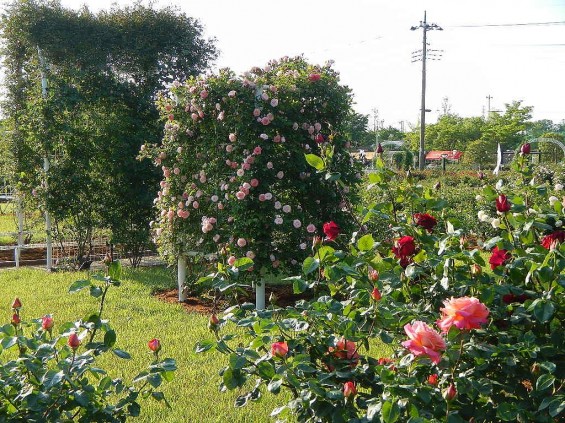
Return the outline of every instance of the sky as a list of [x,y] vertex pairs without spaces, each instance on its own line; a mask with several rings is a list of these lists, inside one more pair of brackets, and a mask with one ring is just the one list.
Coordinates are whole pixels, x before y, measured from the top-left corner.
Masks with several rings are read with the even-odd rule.
[[[302,54],[312,63],[323,64],[328,60],[333,60],[342,82],[353,90],[356,111],[370,116],[369,121],[371,128],[376,120],[379,125],[409,128],[417,123],[420,111],[422,72],[421,62],[412,62],[412,52],[422,49],[422,29],[410,30],[411,26],[419,26],[427,11],[427,22],[439,25],[443,30],[428,30],[428,49],[435,50],[436,59],[427,61],[426,108],[431,110],[426,116],[426,122],[434,122],[447,102],[451,112],[466,117],[483,115],[488,109],[489,95],[491,110],[504,110],[506,103],[521,99],[523,105],[533,106],[533,119],[550,119],[556,123],[565,120],[565,0],[351,0],[347,2],[334,0],[213,0],[159,0],[153,2],[154,7],[174,6],[202,22],[205,37],[216,37],[220,55],[213,68],[230,67],[239,74],[255,66],[264,66],[271,59]],[[133,0],[62,0],[63,5],[74,9],[86,4],[93,12],[113,5],[131,5]]]

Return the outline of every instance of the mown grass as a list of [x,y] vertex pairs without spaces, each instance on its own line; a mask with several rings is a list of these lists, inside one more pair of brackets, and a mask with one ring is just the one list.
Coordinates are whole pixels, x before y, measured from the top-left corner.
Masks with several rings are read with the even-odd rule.
[[[107,370],[110,376],[131,380],[152,358],[147,347],[147,341],[154,337],[160,338],[163,345],[162,356],[176,358],[178,367],[175,378],[172,382],[163,385],[163,390],[173,408],[169,410],[161,403],[148,399],[142,402],[142,416],[134,421],[143,422],[175,423],[182,422],[269,422],[272,409],[287,402],[283,394],[276,397],[268,393],[258,402],[243,408],[235,408],[233,404],[239,392],[219,393],[218,388],[219,379],[218,371],[226,362],[226,357],[217,353],[197,354],[193,351],[196,342],[213,336],[207,330],[207,316],[185,312],[180,305],[163,303],[151,295],[153,290],[175,286],[171,271],[160,268],[127,270],[121,287],[111,289],[108,293],[104,314],[117,332],[117,347],[132,353],[132,360],[122,360],[111,354],[101,357],[97,364]],[[16,295],[20,298],[24,306],[22,311],[24,318],[35,318],[51,312],[57,322],[73,321],[96,309],[98,304],[86,291],[73,294],[66,293],[71,283],[87,276],[83,273],[47,273],[42,270],[0,270],[0,314],[2,325],[10,319],[10,303]]]

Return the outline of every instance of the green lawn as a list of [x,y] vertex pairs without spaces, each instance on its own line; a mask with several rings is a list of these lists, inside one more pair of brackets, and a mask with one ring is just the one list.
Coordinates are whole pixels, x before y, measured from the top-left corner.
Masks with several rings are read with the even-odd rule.
[[[145,422],[269,422],[271,410],[288,400],[281,396],[275,397],[269,393],[259,402],[237,410],[233,405],[238,392],[222,393],[218,391],[218,372],[227,358],[217,353],[195,354],[193,348],[197,341],[212,337],[207,328],[207,316],[186,313],[180,306],[164,303],[152,297],[151,293],[154,289],[175,286],[171,271],[163,269],[126,270],[122,286],[109,291],[105,308],[105,316],[116,330],[118,337],[116,348],[124,349],[132,354],[132,360],[121,360],[112,354],[102,357],[98,364],[109,372],[110,376],[130,378],[152,360],[146,343],[153,337],[160,338],[163,346],[162,357],[171,357],[177,360],[178,369],[175,379],[170,383],[163,385],[163,389],[173,408],[169,410],[163,404],[149,400],[142,402],[142,416],[134,421]],[[3,324],[10,319],[10,303],[16,295],[20,298],[24,306],[22,310],[24,318],[35,318],[52,312],[56,321],[74,320],[95,309],[98,303],[85,292],[73,294],[67,293],[70,283],[85,276],[79,273],[47,273],[41,270],[0,270],[0,307]]]

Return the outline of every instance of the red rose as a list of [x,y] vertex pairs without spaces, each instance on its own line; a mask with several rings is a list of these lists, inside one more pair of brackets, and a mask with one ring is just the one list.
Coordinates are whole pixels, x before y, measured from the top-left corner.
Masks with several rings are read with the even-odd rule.
[[286,356],[287,355],[289,350],[288,346],[286,342],[276,342],[271,345],[271,355],[274,357],[282,358]]
[[340,229],[338,225],[335,222],[332,221],[324,223],[323,227],[323,231],[326,236],[326,239],[331,240],[329,241],[335,240],[338,235],[339,235]]
[[531,149],[531,145],[528,143],[522,144],[520,152],[524,155],[530,154]]
[[324,142],[325,142],[325,137],[321,134],[317,134],[315,138],[316,143],[320,144]]
[[393,252],[397,258],[401,259],[406,258],[414,253],[416,249],[414,238],[410,236],[404,236],[397,240],[396,240],[395,244],[392,249],[392,253]]
[[75,350],[79,347],[81,342],[77,334],[73,332],[69,337],[67,342],[68,346]]
[[506,196],[502,194],[500,194],[496,200],[496,207],[497,211],[502,213],[507,212],[509,211],[511,206],[510,205]]
[[18,309],[22,307],[22,304],[19,298],[17,296],[13,301],[13,302],[11,306],[12,309]]
[[311,73],[308,78],[310,82],[315,82],[320,80],[321,76],[320,74],[316,73]]
[[46,315],[42,317],[42,329],[50,332],[54,325],[54,321],[53,317],[49,315]]
[[438,375],[436,374],[431,374],[428,378],[427,380],[429,384],[434,386],[438,385]]
[[161,349],[160,339],[154,338],[148,342],[148,348],[155,353],[158,353]]
[[547,235],[542,239],[541,244],[544,248],[549,250],[553,244],[557,241],[561,243],[565,241],[565,232],[559,230]]
[[492,270],[504,264],[509,260],[511,259],[511,255],[508,251],[504,249],[499,249],[496,245],[492,251],[492,254],[489,260],[490,265]]
[[457,393],[457,391],[455,386],[452,382],[452,384],[450,384],[448,388],[443,392],[443,396],[448,402],[452,400],[456,397]]
[[431,232],[434,227],[436,226],[437,222],[436,218],[431,215],[427,213],[417,213],[415,214],[414,215],[414,220],[416,224]]

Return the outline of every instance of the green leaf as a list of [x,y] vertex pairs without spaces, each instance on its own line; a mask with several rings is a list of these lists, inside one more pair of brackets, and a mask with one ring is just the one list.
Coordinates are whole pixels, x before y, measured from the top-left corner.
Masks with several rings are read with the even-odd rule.
[[253,260],[247,257],[243,257],[236,260],[233,265],[235,267],[242,271],[246,270],[252,267],[254,263]]
[[246,358],[236,353],[232,353],[229,358],[230,367],[233,369],[242,369],[247,363],[247,362]]
[[550,374],[543,374],[537,379],[536,384],[536,391],[542,391],[552,386],[555,380],[554,376]]
[[0,343],[3,349],[7,349],[11,347],[17,343],[17,337],[4,337]]
[[63,370],[58,372],[51,370],[47,372],[43,378],[43,382],[46,388],[48,389],[53,387],[59,385],[64,378],[65,374]]
[[134,402],[128,405],[128,411],[132,417],[138,417],[140,413],[141,409],[140,405],[136,402]]
[[117,261],[112,261],[109,266],[108,269],[108,276],[113,280],[117,281],[121,280],[122,276],[122,268],[121,263],[118,259]]
[[540,323],[544,323],[550,320],[555,312],[555,308],[554,304],[550,301],[545,300],[541,300],[536,303],[533,310],[533,314]]
[[515,421],[518,414],[518,410],[515,405],[506,402],[502,402],[497,408],[497,417],[501,419],[499,420],[506,421]]
[[100,297],[103,293],[103,289],[97,286],[91,285],[90,288],[90,295],[95,298],[96,298]]
[[393,423],[397,421],[400,416],[400,411],[397,402],[392,403],[389,401],[387,401],[383,404],[381,412],[382,418],[384,423]]
[[308,282],[305,281],[299,278],[297,278],[293,280],[293,293],[295,294],[299,294],[305,291],[309,286]]
[[312,257],[308,257],[304,260],[302,268],[304,274],[307,275],[319,268],[319,260]]
[[309,164],[317,170],[319,171],[323,171],[325,169],[325,165],[323,159],[320,157],[314,154],[305,154],[305,158],[308,163]]
[[228,390],[232,390],[239,387],[243,386],[245,382],[245,377],[242,375],[240,370],[233,370],[229,368],[225,370],[222,376],[224,384]]
[[91,287],[91,283],[90,280],[79,280],[74,282],[73,282],[69,288],[69,293],[75,293],[87,287]]
[[257,364],[257,372],[260,377],[266,380],[268,380],[272,379],[275,374],[275,371],[274,367],[270,362],[266,361],[262,361]]
[[161,375],[158,373],[152,373],[147,376],[147,380],[149,384],[155,388],[156,388],[161,385],[162,381]]
[[282,379],[274,379],[270,381],[267,387],[268,391],[274,394],[278,394],[282,385],[283,381]]
[[114,349],[112,350],[115,355],[123,359],[131,359],[131,355],[127,352],[120,349]]
[[357,248],[361,251],[368,251],[372,249],[374,245],[374,240],[371,234],[367,234],[360,238],[357,242]]
[[108,347],[113,347],[113,346],[116,342],[116,334],[114,330],[110,330],[106,332],[104,338],[104,344]]
[[216,344],[214,341],[206,340],[204,341],[200,341],[196,344],[195,349],[195,353],[200,353],[208,351],[214,348],[215,348]]

